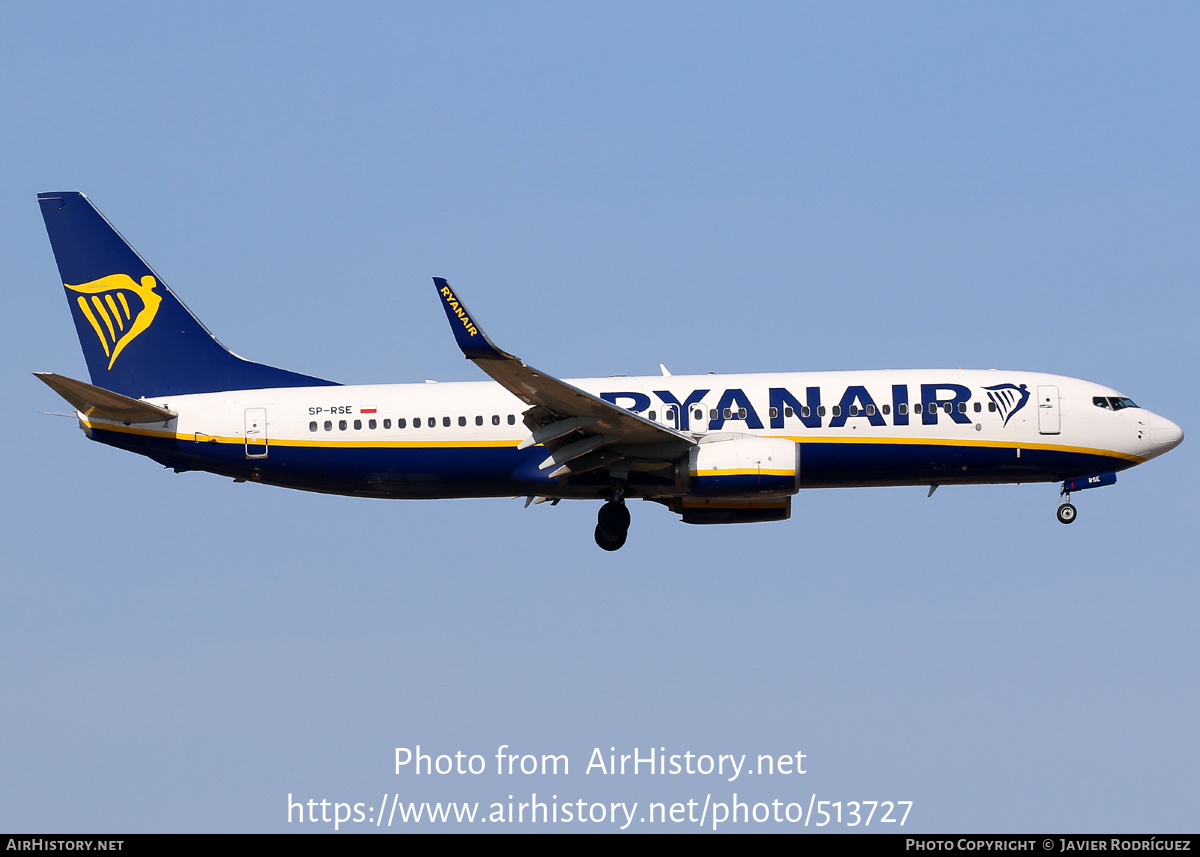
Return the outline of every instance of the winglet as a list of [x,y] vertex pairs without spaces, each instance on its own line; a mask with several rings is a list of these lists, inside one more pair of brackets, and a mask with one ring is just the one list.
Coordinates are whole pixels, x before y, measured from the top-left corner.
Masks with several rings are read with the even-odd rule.
[[458,345],[467,359],[510,359],[511,356],[497,348],[486,335],[444,278],[434,277],[433,279],[444,309]]

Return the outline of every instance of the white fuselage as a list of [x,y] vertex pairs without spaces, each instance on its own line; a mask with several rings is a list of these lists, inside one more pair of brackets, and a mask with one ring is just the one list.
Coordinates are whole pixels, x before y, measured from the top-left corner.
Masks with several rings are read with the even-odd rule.
[[[1058,375],[990,370],[886,370],[766,374],[618,377],[569,380],[572,385],[703,442],[739,435],[790,439],[801,445],[799,487],[1045,481],[1127,468],[1174,448],[1183,436],[1172,422],[1135,406],[1113,407],[1124,400],[1117,390]],[[278,388],[178,396],[147,401],[179,413],[165,425],[126,426],[100,420],[86,421],[96,437],[186,469],[201,469],[313,490],[393,496],[487,496],[533,493],[548,496],[589,496],[592,492],[578,481],[563,489],[535,466],[547,456],[545,448],[516,449],[531,433],[521,420],[528,406],[495,382],[479,382]],[[661,488],[661,496],[679,496],[679,485]],[[632,492],[652,496],[653,485]]]

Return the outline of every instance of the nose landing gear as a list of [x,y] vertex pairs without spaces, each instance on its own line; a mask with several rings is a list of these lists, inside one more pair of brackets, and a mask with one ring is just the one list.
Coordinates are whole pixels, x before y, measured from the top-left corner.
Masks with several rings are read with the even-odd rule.
[[1056,514],[1058,521],[1063,524],[1070,524],[1077,518],[1077,511],[1075,506],[1071,504],[1070,499],[1069,481],[1064,483],[1060,491],[1060,502]]
[[595,531],[595,540],[598,546],[607,551],[615,551],[621,548],[625,543],[631,518],[623,497],[623,492],[618,491],[612,500],[606,502],[598,512],[598,521]]
[[1065,480],[1059,494],[1063,498],[1057,512],[1057,519],[1064,524],[1071,524],[1078,516],[1075,508],[1070,502],[1071,492],[1115,484],[1117,480],[1116,472],[1104,472]]

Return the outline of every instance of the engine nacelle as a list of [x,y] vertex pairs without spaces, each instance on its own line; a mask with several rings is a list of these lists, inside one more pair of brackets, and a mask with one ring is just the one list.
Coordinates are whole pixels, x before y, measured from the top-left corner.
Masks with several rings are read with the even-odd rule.
[[718,440],[702,441],[690,450],[688,459],[689,477],[689,493],[694,496],[759,498],[788,496],[798,491],[800,478],[799,445],[788,439],[759,437],[751,435],[738,435]]
[[708,498],[675,498],[667,504],[671,510],[681,515],[683,522],[691,524],[722,524],[764,522],[785,520],[790,517],[791,496],[762,499]]

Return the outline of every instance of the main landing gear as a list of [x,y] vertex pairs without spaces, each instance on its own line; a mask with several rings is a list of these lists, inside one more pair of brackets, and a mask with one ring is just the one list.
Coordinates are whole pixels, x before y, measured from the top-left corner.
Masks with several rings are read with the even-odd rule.
[[598,521],[595,531],[595,540],[598,546],[607,551],[615,551],[621,548],[625,543],[631,518],[623,497],[623,492],[617,492],[613,499],[605,503],[598,512]]

